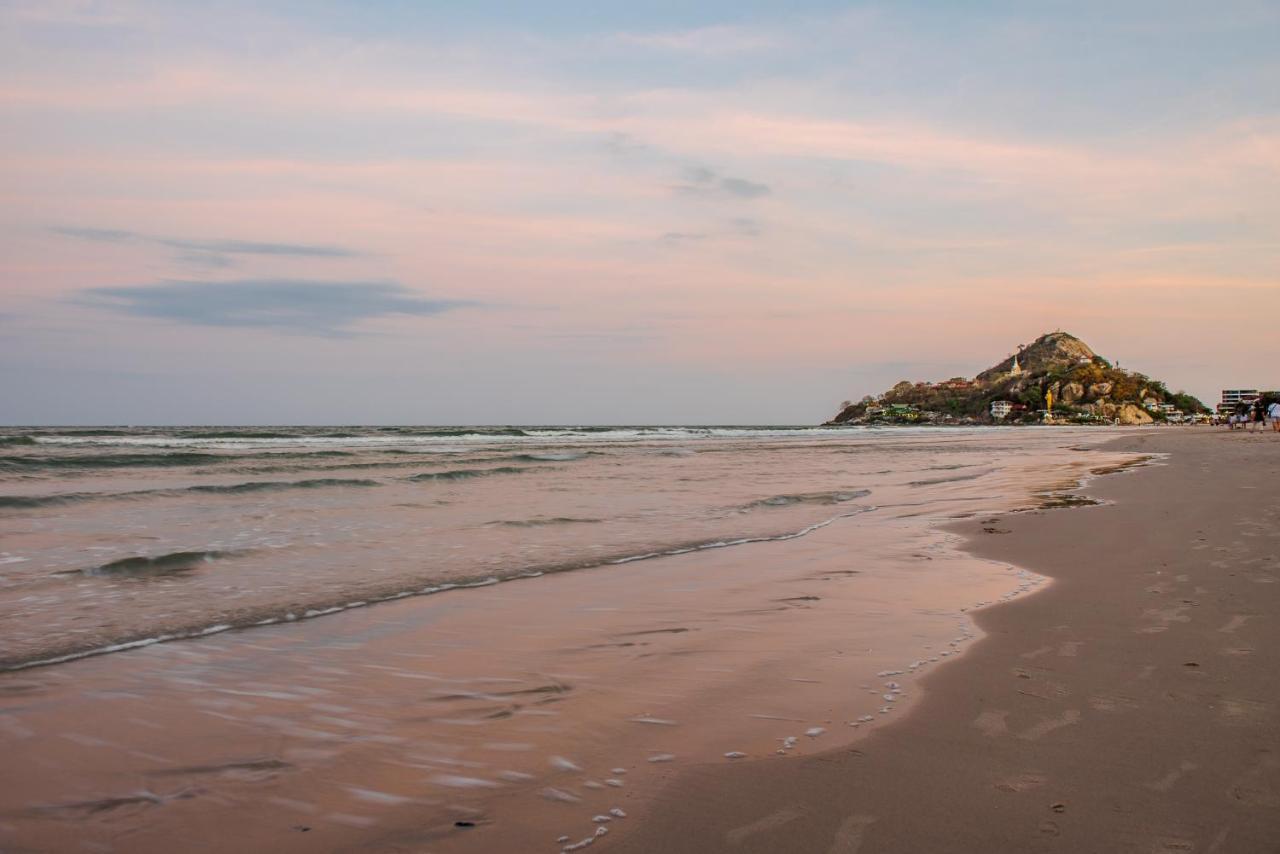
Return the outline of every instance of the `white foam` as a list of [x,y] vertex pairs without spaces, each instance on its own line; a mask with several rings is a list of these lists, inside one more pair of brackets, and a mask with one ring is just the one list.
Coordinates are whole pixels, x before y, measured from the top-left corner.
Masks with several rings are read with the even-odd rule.
[[583,771],[581,766],[564,757],[556,755],[549,758],[549,764],[558,770],[567,771]]
[[430,778],[430,782],[438,785],[456,788],[496,788],[498,784],[490,780],[465,776],[440,774]]
[[736,759],[745,758],[748,754],[738,751],[731,751],[724,754],[725,758],[732,759]]
[[671,762],[676,758],[674,754],[657,754],[648,758],[648,761],[652,763],[660,763]]
[[805,735],[811,738],[815,738],[825,733],[827,729],[816,726],[806,730]]
[[579,803],[581,800],[578,796],[566,791],[552,787],[548,787],[541,790],[539,794],[546,799],[560,802],[571,803]]

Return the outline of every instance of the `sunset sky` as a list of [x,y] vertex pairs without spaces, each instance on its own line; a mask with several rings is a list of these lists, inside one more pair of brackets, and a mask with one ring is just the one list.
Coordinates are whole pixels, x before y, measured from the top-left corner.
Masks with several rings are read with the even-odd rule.
[[1268,2],[995,3],[633,2],[95,2],[0,0],[0,423],[815,423],[834,415],[838,403],[907,380],[974,374],[1045,331],[1070,330],[1108,357],[1214,402],[1223,386],[1280,387],[1280,4]]

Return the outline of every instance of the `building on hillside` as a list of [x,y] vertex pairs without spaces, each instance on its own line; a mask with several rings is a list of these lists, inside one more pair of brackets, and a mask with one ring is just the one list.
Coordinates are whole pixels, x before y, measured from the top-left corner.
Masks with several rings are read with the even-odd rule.
[[1014,405],[1011,401],[1003,400],[992,401],[990,408],[990,413],[993,418],[998,420],[1006,418],[1013,410]]
[[1219,414],[1230,414],[1239,403],[1252,403],[1260,394],[1258,389],[1223,389],[1221,395],[1221,400],[1217,408]]

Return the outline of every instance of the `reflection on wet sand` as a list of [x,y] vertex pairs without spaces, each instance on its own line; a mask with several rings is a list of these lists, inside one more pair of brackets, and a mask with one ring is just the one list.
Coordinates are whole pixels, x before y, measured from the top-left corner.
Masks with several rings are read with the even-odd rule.
[[[0,675],[0,723],[11,767],[24,769],[0,784],[0,839],[17,847],[132,851],[213,850],[233,832],[241,850],[477,851],[576,850],[642,820],[653,794],[675,769],[701,763],[749,762],[833,749],[900,714],[914,699],[913,675],[959,653],[975,636],[964,611],[1033,589],[1040,579],[1015,568],[967,557],[934,524],[943,519],[1034,504],[1033,495],[1055,485],[1039,475],[1049,448],[1030,448],[982,478],[918,486],[916,473],[839,503],[833,521],[792,539],[771,539],[379,604],[318,619],[274,625]],[[1077,475],[1119,456],[1082,454],[1071,459]]]

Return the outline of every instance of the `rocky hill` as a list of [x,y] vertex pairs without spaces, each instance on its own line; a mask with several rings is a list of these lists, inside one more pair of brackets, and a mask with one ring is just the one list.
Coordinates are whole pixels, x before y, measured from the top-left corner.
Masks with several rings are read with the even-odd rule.
[[889,423],[1077,423],[1139,424],[1159,420],[1178,420],[1210,411],[1199,400],[1182,392],[1172,393],[1163,382],[1114,366],[1079,339],[1065,332],[1053,332],[1018,348],[1018,352],[970,379],[959,377],[936,383],[903,381],[879,396],[845,404],[830,424]]

